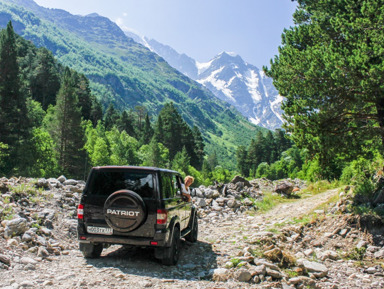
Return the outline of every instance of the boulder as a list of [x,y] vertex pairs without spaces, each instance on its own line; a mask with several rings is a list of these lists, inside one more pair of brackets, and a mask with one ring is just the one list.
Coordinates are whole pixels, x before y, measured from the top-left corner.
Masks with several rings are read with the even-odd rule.
[[327,276],[328,272],[328,270],[326,266],[322,264],[315,262],[304,260],[303,262],[303,266],[306,270],[306,271],[310,273],[314,273],[315,276],[319,278]]
[[286,181],[282,181],[275,186],[274,191],[275,192],[281,194],[290,195],[292,192],[294,188],[294,185],[290,182]]
[[11,220],[6,223],[6,225],[4,233],[4,237],[6,238],[10,238],[15,235],[20,235],[27,231],[29,228],[27,220],[23,218],[19,217],[16,218]]
[[235,274],[235,277],[238,281],[243,282],[247,282],[252,279],[252,274],[246,269],[242,269],[238,270]]
[[213,270],[213,275],[212,277],[213,281],[227,281],[230,277],[230,271],[227,269],[223,268],[220,268]]
[[236,184],[240,182],[244,184],[242,185],[248,187],[252,187],[252,186],[249,181],[242,177],[237,175],[238,176],[236,176],[232,179],[230,183],[235,184]]

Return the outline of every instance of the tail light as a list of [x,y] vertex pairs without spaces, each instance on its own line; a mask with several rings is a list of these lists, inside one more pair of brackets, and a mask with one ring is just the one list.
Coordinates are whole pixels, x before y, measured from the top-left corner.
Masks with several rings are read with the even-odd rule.
[[157,224],[166,224],[167,220],[167,210],[163,209],[158,209],[157,212]]
[[84,206],[83,204],[79,204],[78,207],[77,211],[77,215],[78,219],[83,219],[84,217]]

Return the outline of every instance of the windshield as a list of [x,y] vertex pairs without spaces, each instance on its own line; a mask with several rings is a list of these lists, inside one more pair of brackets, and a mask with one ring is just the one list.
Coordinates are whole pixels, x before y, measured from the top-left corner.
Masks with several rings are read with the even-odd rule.
[[88,193],[92,195],[109,195],[119,190],[129,190],[133,191],[138,194],[143,198],[154,198],[154,177],[153,173],[142,171],[116,170],[108,170],[100,171],[94,171],[91,177],[90,182],[88,185]]

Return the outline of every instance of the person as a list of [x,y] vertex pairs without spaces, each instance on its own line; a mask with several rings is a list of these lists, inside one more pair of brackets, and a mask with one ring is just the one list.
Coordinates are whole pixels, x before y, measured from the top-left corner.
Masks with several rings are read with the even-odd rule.
[[192,184],[194,182],[194,178],[191,176],[186,176],[184,180],[184,184],[182,184],[182,191],[183,189],[182,195],[186,198],[188,202],[191,201],[191,196],[189,188]]

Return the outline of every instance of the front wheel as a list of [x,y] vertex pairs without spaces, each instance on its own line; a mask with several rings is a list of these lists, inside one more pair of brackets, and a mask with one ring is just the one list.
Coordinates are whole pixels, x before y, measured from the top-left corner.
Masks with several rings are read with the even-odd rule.
[[162,261],[163,265],[175,265],[178,261],[180,254],[180,244],[181,246],[180,239],[180,231],[178,227],[175,227],[173,233],[172,238],[171,245],[169,248],[165,248],[164,251],[164,255]]
[[192,227],[191,232],[187,235],[185,237],[186,240],[193,243],[196,242],[197,242],[198,236],[198,220],[196,212],[194,215]]
[[101,254],[103,249],[103,244],[82,243],[81,243],[80,242],[79,248],[80,246],[80,250],[85,258],[96,258],[100,257]]

